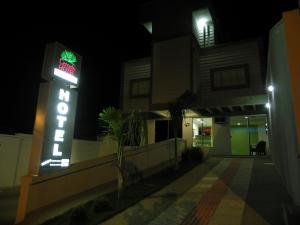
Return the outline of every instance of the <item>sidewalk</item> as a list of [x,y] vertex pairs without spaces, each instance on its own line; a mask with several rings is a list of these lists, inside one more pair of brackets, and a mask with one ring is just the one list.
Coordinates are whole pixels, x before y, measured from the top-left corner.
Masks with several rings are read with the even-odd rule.
[[[284,224],[282,213],[282,203],[290,204],[292,201],[283,186],[274,166],[269,158],[233,157],[210,157],[206,161],[165,187],[120,213],[105,221],[100,225],[174,225],[178,224],[183,225],[255,225],[280,225]],[[16,211],[18,196],[18,190],[10,191],[0,192],[0,225],[12,225],[14,221],[14,216]],[[91,199],[94,195],[94,191],[77,197],[72,201],[60,205],[61,207],[53,209],[53,212],[72,205]],[[37,217],[31,220],[36,222],[40,219]],[[36,216],[42,217],[46,215],[40,213]]]
[[[145,224],[154,225],[173,225],[177,224],[184,225],[194,225],[198,224],[205,225],[265,225],[269,224],[274,225],[284,224],[281,205],[283,203],[292,203],[281,182],[270,159],[266,158],[224,158],[219,164],[212,169],[203,177],[203,171],[206,165],[209,161],[199,166],[163,189],[101,224],[102,225],[141,225]],[[208,160],[214,160],[213,157]]]

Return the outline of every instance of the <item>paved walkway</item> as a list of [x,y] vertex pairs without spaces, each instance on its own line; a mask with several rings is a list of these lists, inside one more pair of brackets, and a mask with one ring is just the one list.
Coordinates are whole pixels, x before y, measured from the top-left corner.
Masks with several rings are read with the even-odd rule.
[[[292,202],[282,185],[273,165],[269,159],[265,158],[224,158],[203,177],[203,171],[208,169],[206,163],[197,167],[184,176],[147,198],[101,224],[102,225],[171,225],[256,225],[275,225],[284,224],[282,216],[281,204]],[[216,160],[212,158],[208,160]]]
[[[117,215],[100,224],[103,225],[193,225],[284,225],[281,205],[284,203],[290,204],[291,200],[282,184],[280,179],[271,160],[267,158],[231,157],[224,158],[218,157],[210,157],[203,163],[167,186]],[[0,225],[9,225],[13,224],[14,214],[16,210],[18,195],[17,189],[12,191],[0,193]],[[92,196],[85,196],[85,200]]]

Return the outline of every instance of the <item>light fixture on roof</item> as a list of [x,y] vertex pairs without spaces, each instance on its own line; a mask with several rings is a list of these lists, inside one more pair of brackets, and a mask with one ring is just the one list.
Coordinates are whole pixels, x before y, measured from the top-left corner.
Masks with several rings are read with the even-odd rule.
[[207,25],[208,19],[204,17],[201,18],[197,20],[197,25],[198,29],[201,29]]
[[274,86],[273,85],[269,85],[267,89],[268,89],[269,92],[273,92],[274,90]]

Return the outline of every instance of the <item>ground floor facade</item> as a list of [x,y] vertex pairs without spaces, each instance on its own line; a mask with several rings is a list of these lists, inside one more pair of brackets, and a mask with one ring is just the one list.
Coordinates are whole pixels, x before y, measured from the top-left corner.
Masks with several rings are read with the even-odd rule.
[[[268,120],[266,114],[246,115],[222,117],[208,117],[196,116],[196,114],[192,117],[185,117],[183,120],[181,129],[179,133],[179,137],[185,139],[187,148],[195,147],[199,147],[206,150],[213,155],[270,155],[268,135]],[[155,120],[148,121],[148,141],[151,143],[157,142],[174,137],[172,125],[172,121],[165,119],[161,119]],[[258,147],[263,144],[262,148]]]

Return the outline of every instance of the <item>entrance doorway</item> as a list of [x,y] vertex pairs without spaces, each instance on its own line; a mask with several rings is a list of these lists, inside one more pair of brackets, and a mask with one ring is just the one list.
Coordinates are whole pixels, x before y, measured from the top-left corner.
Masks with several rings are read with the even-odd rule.
[[[230,125],[231,145],[231,149],[232,155],[250,155],[250,149],[255,149],[259,142],[265,142],[268,147],[268,136],[267,119],[266,115],[250,115],[248,116],[235,116],[230,118]],[[254,155],[257,153],[253,153]],[[267,153],[267,146],[266,151]]]
[[193,147],[213,147],[213,142],[212,123],[212,118],[194,118],[192,119],[193,129]]

